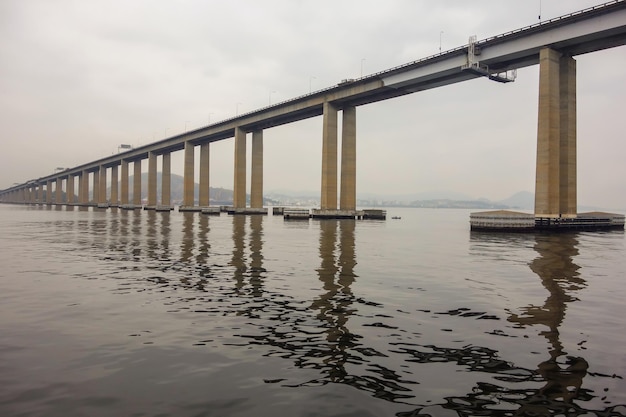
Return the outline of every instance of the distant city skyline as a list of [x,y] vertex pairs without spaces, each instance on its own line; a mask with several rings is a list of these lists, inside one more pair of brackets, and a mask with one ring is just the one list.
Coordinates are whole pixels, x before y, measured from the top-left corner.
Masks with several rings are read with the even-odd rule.
[[[53,173],[57,167],[72,167],[117,153],[121,144],[138,146],[335,84],[345,78],[357,78],[466,44],[471,34],[483,39],[545,20],[601,3],[597,1],[500,2],[489,0],[476,4],[459,1],[433,2],[400,0],[379,4],[322,1],[215,2],[191,1],[183,5],[157,0],[128,3],[123,1],[59,2],[8,0],[0,4],[0,50],[4,59],[0,67],[0,121],[3,127],[0,144],[0,189]],[[499,201],[519,191],[534,191],[538,81],[538,66],[519,70],[516,82],[505,85],[478,79],[357,108],[357,193],[400,194],[446,191]],[[626,92],[622,71],[626,62],[626,46],[577,57],[578,114],[578,204],[626,210],[626,167],[623,163]],[[265,130],[264,190],[315,190],[320,188],[322,117]],[[233,189],[233,140],[211,144],[210,186]],[[182,174],[182,151],[172,154],[172,173]]]

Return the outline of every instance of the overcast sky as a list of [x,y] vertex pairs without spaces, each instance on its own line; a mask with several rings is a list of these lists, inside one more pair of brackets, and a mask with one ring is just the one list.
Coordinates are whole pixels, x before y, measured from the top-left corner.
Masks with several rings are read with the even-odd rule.
[[[479,2],[407,0],[365,1],[289,0],[264,1],[66,0],[0,0],[0,189],[52,173],[56,167],[72,167],[116,153],[120,144],[142,145],[213,122],[336,84],[340,80],[370,74],[462,45],[474,34],[482,39],[538,22],[539,14],[545,20],[601,3],[589,0],[484,0]],[[406,194],[444,190],[498,201],[520,191],[534,191],[538,86],[538,66],[519,70],[516,82],[503,85],[482,78],[357,108],[357,193]],[[626,78],[626,46],[578,57],[578,204],[626,210]],[[320,117],[264,131],[264,190],[310,190],[318,194],[320,189],[322,121]],[[210,186],[233,188],[233,140],[227,140],[211,145]],[[172,172],[182,174],[182,151],[172,155]]]

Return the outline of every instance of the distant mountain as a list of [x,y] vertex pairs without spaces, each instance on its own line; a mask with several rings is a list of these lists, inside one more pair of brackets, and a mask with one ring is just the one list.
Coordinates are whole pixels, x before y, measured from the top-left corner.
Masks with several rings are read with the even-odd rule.
[[[459,208],[482,209],[511,209],[530,210],[534,209],[534,194],[526,191],[519,192],[502,201],[494,201],[484,198],[477,199],[461,193],[448,191],[431,191],[407,194],[388,194],[358,193],[357,198],[357,205],[361,207],[413,207],[436,208]],[[267,192],[266,196],[276,200],[279,204],[286,205],[319,206],[319,192],[303,191],[299,192],[284,190]]]
[[534,209],[534,193],[526,191],[523,191],[516,193],[504,200],[498,202],[511,208],[515,208],[519,209],[530,210]]

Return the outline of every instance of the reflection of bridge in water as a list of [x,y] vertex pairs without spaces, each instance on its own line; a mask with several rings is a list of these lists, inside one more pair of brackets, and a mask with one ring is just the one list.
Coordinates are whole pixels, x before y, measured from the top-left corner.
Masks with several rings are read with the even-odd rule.
[[[587,286],[574,260],[578,252],[577,235],[510,237],[526,248],[533,241],[536,257],[529,265],[549,294],[542,305],[528,305],[508,315],[508,321],[521,328],[538,327],[548,344],[547,353],[534,369],[518,366],[491,347],[474,345],[458,347],[439,346],[430,339],[420,343],[405,338],[406,343],[374,342],[372,338],[384,338],[390,323],[403,326],[391,316],[384,324],[369,316],[372,307],[388,314],[395,314],[373,301],[356,295],[358,252],[356,241],[358,227],[355,221],[319,220],[305,226],[319,230],[317,268],[309,270],[319,284],[317,296],[302,300],[285,294],[271,284],[277,274],[266,266],[264,224],[272,219],[261,216],[214,218],[186,212],[181,223],[174,225],[168,214],[163,215],[152,212],[125,212],[118,221],[90,222],[98,237],[77,235],[78,239],[92,238],[94,250],[134,263],[146,260],[152,273],[132,273],[129,277],[137,282],[137,291],[145,291],[146,284],[166,293],[169,304],[183,304],[191,312],[207,318],[226,316],[245,318],[248,328],[235,334],[236,346],[255,347],[260,357],[278,357],[293,363],[296,368],[312,371],[317,375],[292,373],[287,378],[267,379],[286,388],[301,388],[340,383],[367,392],[374,397],[415,408],[397,416],[423,416],[454,412],[461,416],[478,415],[586,415],[589,411],[611,416],[615,406],[597,412],[584,407],[601,394],[583,387],[590,365],[585,358],[568,354],[561,341],[559,330],[563,323],[567,308],[577,301],[576,293]],[[441,364],[448,364],[483,381],[468,388],[466,395],[445,397],[428,404],[417,400],[432,368]],[[472,235],[477,245],[485,239],[502,239],[506,243],[507,237]],[[397,328],[396,333],[413,330]],[[143,243],[137,236],[146,236]]]

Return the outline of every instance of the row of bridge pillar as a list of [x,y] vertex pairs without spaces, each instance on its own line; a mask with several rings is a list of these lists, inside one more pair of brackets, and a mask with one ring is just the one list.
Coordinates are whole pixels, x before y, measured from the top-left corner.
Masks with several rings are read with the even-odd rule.
[[[540,50],[540,65],[535,201],[535,215],[541,217],[577,217],[576,175],[576,64],[574,59],[550,48]],[[320,209],[325,210],[356,210],[356,107],[344,106],[340,109],[335,103],[327,101],[323,105],[322,159]],[[59,204],[62,194],[62,180],[66,180],[67,202],[74,202],[74,177],[78,178],[78,204],[89,204],[89,189],[87,181],[89,172],[93,172],[93,204],[106,204],[106,166],[100,167],[76,174],[56,177],[55,201]],[[141,207],[141,159],[129,160],[121,159],[121,191],[118,197],[118,165],[111,166],[111,204],[131,205],[129,199],[129,162],[134,164],[133,206]],[[148,152],[148,208],[171,206],[171,156],[169,151],[162,151],[162,200],[157,203],[157,152]],[[237,126],[234,130],[234,179],[233,208],[238,209],[246,208],[246,131]],[[252,132],[251,191],[250,208],[261,208],[263,204],[263,130],[256,130]],[[186,141],[184,148],[184,190],[183,207],[194,207],[194,178],[195,144]],[[209,143],[200,143],[200,177],[198,205],[202,207],[209,206]],[[2,201],[34,203],[43,203],[43,183],[27,185],[2,196]],[[342,123],[341,171],[338,170],[338,110],[343,110]],[[52,203],[52,179],[45,183],[47,189],[46,202]]]
[[[52,180],[30,185],[10,193],[2,199],[13,202],[62,204],[63,180],[65,180],[66,203],[77,203],[81,205],[118,205],[133,208],[142,206],[141,192],[142,170],[141,159],[129,160],[121,159],[118,165],[102,166],[75,174],[56,177],[56,192],[52,193]],[[337,210],[338,154],[337,107],[328,102],[324,105],[321,209],[328,210]],[[356,107],[343,108],[341,188],[340,210],[356,210]],[[149,152],[147,156],[148,162],[148,179],[147,208],[171,207],[171,152]],[[246,183],[247,132],[237,126],[234,131],[234,176],[233,209],[245,209],[247,204]],[[263,130],[254,130],[252,134],[250,208],[263,208]],[[189,208],[195,205],[195,186],[194,173],[196,144],[186,142],[184,148],[184,179],[182,207]],[[200,143],[200,161],[198,207],[208,207],[210,203],[209,184],[210,143]],[[157,202],[157,155],[162,155],[161,201]],[[129,200],[129,163],[133,163],[133,202]],[[110,167],[110,197],[107,199],[107,171]],[[75,178],[78,178],[78,195],[75,196]],[[90,174],[92,195],[91,201],[88,182]],[[43,189],[44,184],[46,188],[45,201]],[[121,178],[117,175],[121,166]],[[118,191],[118,178],[121,186]]]

